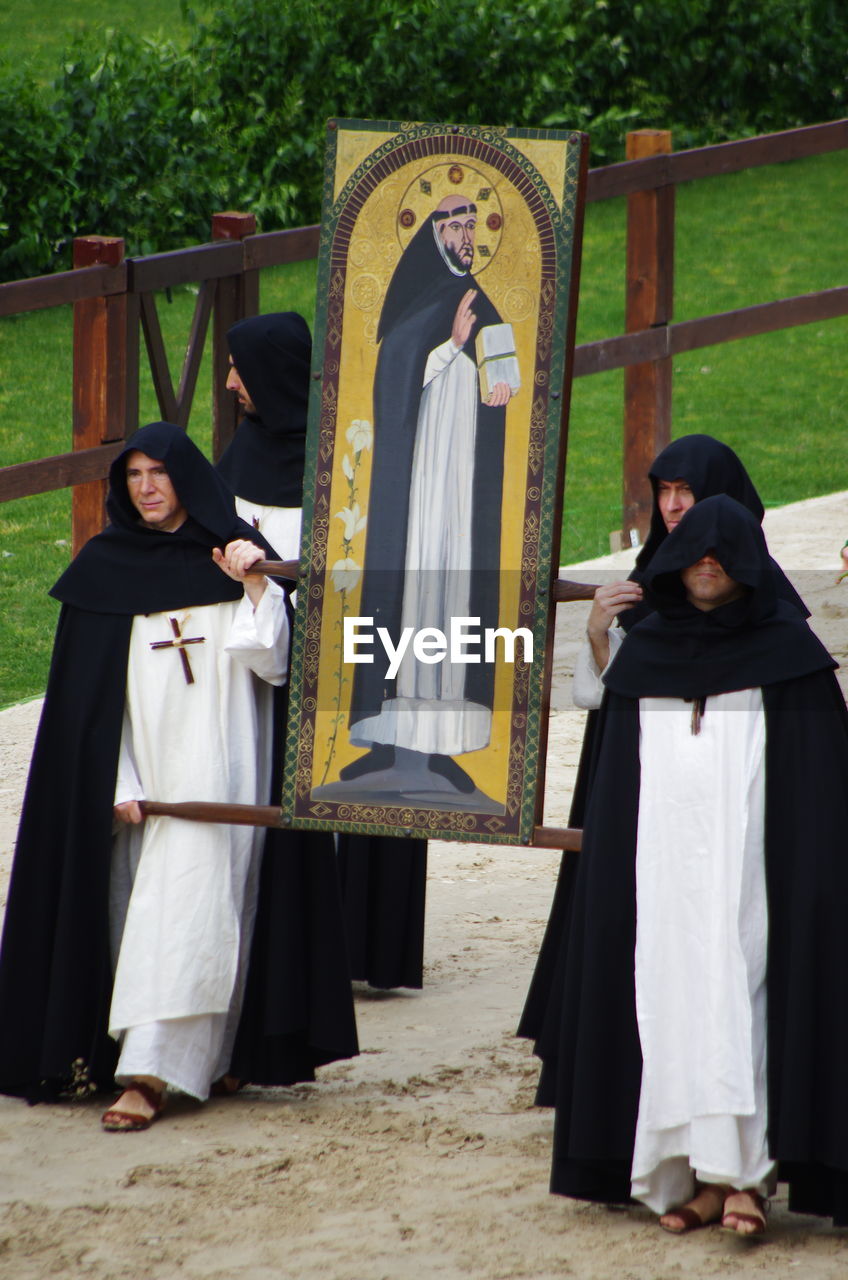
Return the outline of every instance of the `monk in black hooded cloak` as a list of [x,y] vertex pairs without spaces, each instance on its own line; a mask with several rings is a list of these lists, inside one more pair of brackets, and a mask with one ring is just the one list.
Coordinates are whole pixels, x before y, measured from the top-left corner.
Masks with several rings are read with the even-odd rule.
[[665,542],[642,579],[653,612],[629,632],[607,672],[588,796],[583,845],[563,930],[564,972],[544,1041],[537,1043],[556,1113],[551,1190],[569,1196],[612,1203],[639,1199],[662,1215],[662,1225],[676,1233],[719,1220],[740,1234],[758,1233],[765,1225],[761,1194],[779,1177],[789,1182],[789,1208],[848,1224],[848,1006],[843,998],[848,980],[848,860],[844,855],[848,813],[848,716],[831,659],[796,608],[783,600],[759,525],[740,504],[720,495],[697,503]]
[[308,324],[298,312],[269,313],[245,319],[230,327],[226,336],[232,362],[226,386],[236,394],[244,414],[231,441],[216,466],[235,497],[238,514],[267,537],[284,560],[298,560],[300,553],[300,530],[312,344]]
[[[244,587],[220,571],[212,550],[247,538],[273,558],[274,548],[236,516],[231,495],[206,459],[177,427],[157,422],[135,433],[111,468],[108,529],[91,540],[51,591],[62,605],[45,702],[32,760],[11,881],[0,960],[0,1090],[34,1100],[112,1086],[118,1049],[108,1030],[114,978],[109,936],[116,919],[109,888],[113,875],[113,816],[134,620],[241,600]],[[239,1075],[266,1084],[286,1084],[313,1077],[315,1065],[356,1053],[355,1027],[341,934],[337,882],[329,838],[322,849],[273,831],[267,846],[237,1053]],[[127,461],[134,456],[160,461],[183,509],[184,521],[174,530],[158,529],[140,519],[127,485]],[[188,685],[194,650],[188,644],[182,652],[163,650],[162,660],[183,663]],[[168,741],[161,747],[201,757],[208,743]],[[190,841],[191,824],[158,819],[184,828]]]
[[[302,500],[312,345],[308,324],[298,313],[268,313],[240,321],[226,332],[231,362],[227,385],[237,396],[245,415],[216,467],[236,497],[237,513],[272,542],[283,559],[299,560]],[[338,837],[339,870],[352,978],[382,989],[423,986],[423,955],[427,841],[342,835]]]
[[[586,640],[577,658],[574,680],[575,702],[589,710],[569,818],[569,827],[583,827],[597,718],[602,693],[601,672],[629,629],[651,612],[643,597],[642,584],[655,556],[687,510],[697,502],[720,493],[736,499],[761,523],[764,515],[764,506],[740,458],[729,446],[707,434],[689,434],[670,443],[654,460],[648,475],[654,496],[649,533],[628,579],[598,589],[586,630],[596,639]],[[548,924],[517,1034],[532,1039],[543,1037],[547,1005],[560,980],[562,929],[575,872],[575,858],[566,852],[562,860]],[[807,617],[809,613],[789,580],[772,559],[778,593]],[[542,1086],[537,1101],[541,1106],[549,1103]]]

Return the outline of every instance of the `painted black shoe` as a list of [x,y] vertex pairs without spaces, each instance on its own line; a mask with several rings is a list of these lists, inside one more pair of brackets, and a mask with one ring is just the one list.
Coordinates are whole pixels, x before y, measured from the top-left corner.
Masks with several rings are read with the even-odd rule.
[[456,787],[459,792],[467,794],[472,792],[476,789],[476,785],[470,776],[451,757],[437,754],[431,754],[428,760],[428,767],[431,771],[443,777]]
[[393,745],[374,744],[370,750],[364,755],[342,768],[339,773],[340,779],[346,781],[378,771],[390,768],[394,762],[395,754]]

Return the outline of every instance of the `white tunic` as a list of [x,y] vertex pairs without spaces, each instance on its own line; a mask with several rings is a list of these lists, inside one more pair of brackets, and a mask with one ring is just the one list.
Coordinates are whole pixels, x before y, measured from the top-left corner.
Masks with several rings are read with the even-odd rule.
[[765,721],[759,688],[708,697],[699,734],[692,734],[692,703],[668,697],[640,700],[640,791],[636,863],[637,919],[635,966],[636,1001],[643,1070],[632,1170],[632,1194],[660,1214],[692,1197],[695,1179],[764,1189],[771,1170],[766,1144],[766,955],[768,926],[764,858]]
[[[125,710],[115,802],[145,798],[168,802],[198,800],[254,804],[268,802],[272,689],[286,680],[288,626],[282,590],[270,581],[255,613],[249,599],[133,618],[129,653]],[[255,874],[263,833],[258,829],[152,817],[139,826],[120,827],[114,840],[110,912],[115,973],[109,1028],[116,1039],[129,1029],[171,1022],[206,1015],[222,1015],[222,1026],[238,1003],[255,905]],[[203,641],[184,647],[195,682],[187,683],[179,654],[174,648],[151,649],[151,644],[173,638],[169,617],[177,617],[183,638],[203,637]],[[154,1064],[125,1066],[123,1059],[118,1068],[126,1074],[160,1074]],[[168,1081],[186,1088],[185,1079]]]
[[618,651],[626,633],[616,624],[609,628],[607,633],[609,642],[609,659],[603,672],[598,667],[588,637],[584,638],[576,658],[572,681],[572,698],[575,706],[588,710],[595,710],[599,708],[603,697],[604,687],[602,678]]
[[300,507],[280,507],[261,504],[236,496],[235,503],[238,515],[254,528],[261,532],[282,560],[298,560],[300,555],[300,542],[302,511]]

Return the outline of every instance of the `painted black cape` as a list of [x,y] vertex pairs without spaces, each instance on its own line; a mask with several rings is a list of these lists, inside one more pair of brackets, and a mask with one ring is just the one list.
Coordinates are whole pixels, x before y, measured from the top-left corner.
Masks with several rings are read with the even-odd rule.
[[[374,381],[374,446],[360,615],[374,618],[374,626],[385,626],[395,641],[399,637],[404,586],[410,483],[424,373],[429,352],[449,340],[459,301],[470,288],[478,290],[472,306],[477,318],[465,348],[473,360],[474,341],[480,327],[500,323],[500,316],[472,275],[451,273],[436,245],[430,219],[418,231],[399,262],[388,288],[378,331],[380,346]],[[473,470],[473,490],[470,615],[481,618],[481,628],[497,626],[500,547],[500,500],[502,495],[505,409],[479,404]],[[384,698],[394,697],[395,682],[386,679],[388,661],[378,648],[373,663],[356,665],[350,713],[350,725],[380,712]],[[491,708],[494,695],[494,666],[484,663],[467,667],[465,697]]]
[[[0,1091],[38,1100],[87,1083],[110,1088],[118,1048],[105,1032],[112,982],[108,935],[108,901],[114,792],[125,690],[127,657],[133,612],[228,600],[241,589],[212,564],[210,548],[236,536],[257,537],[237,516],[223,482],[182,432],[168,424],[153,424],[134,435],[112,469],[109,509],[114,524],[89,542],[52,591],[63,601],[44,705],[30,769],[9,892],[0,959]],[[286,933],[287,969],[263,942],[271,930],[257,925],[241,1039],[249,1032],[252,1054],[241,1061],[245,1076],[280,1085],[311,1078],[314,1065],[357,1052],[335,864],[329,840],[316,849],[296,837],[281,855],[279,838],[267,847],[262,870],[262,918],[267,918],[271,899],[279,911],[273,929]],[[124,473],[126,454],[136,448],[163,459],[190,517],[175,535],[138,528],[127,501]],[[295,1010],[257,1006],[252,993],[261,984],[285,996]],[[276,1055],[272,1071],[260,1056],[280,1035],[282,1026],[290,1053]],[[160,572],[148,572],[152,560]]]

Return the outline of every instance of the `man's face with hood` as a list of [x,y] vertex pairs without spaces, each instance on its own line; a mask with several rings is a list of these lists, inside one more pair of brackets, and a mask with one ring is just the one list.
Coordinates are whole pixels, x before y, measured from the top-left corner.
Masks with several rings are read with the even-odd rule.
[[727,574],[713,552],[709,552],[695,563],[681,571],[681,577],[689,603],[704,612],[709,612],[740,597],[745,590],[744,586],[733,579]]
[[129,497],[144,524],[159,531],[172,532],[179,528],[187,518],[187,512],[180,502],[163,461],[149,457],[140,451],[134,450],[127,457],[126,480]]
[[475,234],[477,221],[476,206],[464,196],[458,195],[443,199],[436,212],[436,227],[448,259],[460,270],[469,271],[473,263]]
[[230,355],[228,376],[226,382],[226,389],[235,393],[241,407],[245,413],[259,416],[256,407]]

